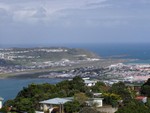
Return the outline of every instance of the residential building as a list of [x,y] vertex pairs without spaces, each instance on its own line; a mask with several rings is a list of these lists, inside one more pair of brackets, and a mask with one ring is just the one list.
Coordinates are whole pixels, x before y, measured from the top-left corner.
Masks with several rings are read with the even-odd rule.
[[43,112],[37,111],[35,112],[38,113],[44,113],[45,112],[52,113],[53,110],[57,110],[59,113],[63,113],[64,108],[63,105],[64,104],[67,102],[72,101],[73,98],[69,97],[71,98],[67,97],[69,98],[55,98],[47,100],[46,100],[39,102],[40,104],[40,110]]
[[2,101],[4,100],[1,96],[0,98],[0,110],[2,107]]
[[135,99],[144,103],[148,102],[147,101],[147,97],[145,96],[137,96]]

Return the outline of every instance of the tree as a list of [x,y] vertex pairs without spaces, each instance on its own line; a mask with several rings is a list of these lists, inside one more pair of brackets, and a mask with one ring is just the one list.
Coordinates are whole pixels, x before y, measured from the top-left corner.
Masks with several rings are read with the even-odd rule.
[[118,101],[122,99],[121,96],[113,93],[105,93],[103,94],[104,100],[104,101],[107,105],[108,104],[112,105],[112,107],[117,107],[118,103]]
[[145,85],[149,85],[150,87],[150,77],[147,81],[147,82],[144,83],[143,86]]
[[145,95],[150,97],[150,85],[143,85],[141,88],[141,94]]
[[17,104],[16,102],[15,107],[16,107],[18,111],[26,111],[30,113],[34,113],[35,112],[34,109],[33,104],[31,100],[32,99],[26,98],[20,98],[18,102],[17,100]]
[[87,101],[88,97],[84,94],[86,93],[78,93],[74,95],[74,99],[80,103],[80,105],[82,105],[86,102],[84,101]]
[[119,96],[123,99],[124,103],[126,103],[131,102],[129,101],[133,98],[132,97],[129,90],[127,88],[123,82],[121,82],[113,84],[111,88],[109,90],[110,93],[115,93],[113,94],[121,95]]
[[81,92],[85,92],[86,91],[86,87],[84,83],[84,81],[80,76],[76,76],[76,78],[75,76],[71,82],[70,80],[70,89],[74,89],[80,91]]
[[93,86],[91,88],[92,92],[98,92],[103,93],[107,91],[108,91],[108,87],[102,82],[98,82]]
[[141,94],[145,95],[149,97],[150,97],[150,78],[147,80],[148,81],[144,83],[141,87]]
[[8,113],[9,111],[8,107],[6,106],[5,106],[1,108],[0,111],[2,113]]
[[68,102],[64,104],[64,109],[65,113],[69,113],[78,112],[81,108],[80,103],[77,101],[71,101],[73,102]]
[[8,101],[4,103],[4,106],[11,107],[9,106],[14,106],[15,105],[15,101],[13,100],[8,100]]
[[86,99],[84,97],[86,97],[85,94],[81,94],[84,93],[89,92],[89,90],[85,85],[83,79],[80,77],[78,76],[74,78],[72,79],[74,80],[68,81],[69,80],[63,81],[55,85],[47,84],[49,83],[39,84],[31,84],[27,86],[29,87],[24,87],[18,94],[15,99],[10,101],[10,100],[5,103],[5,106],[12,106],[16,108],[16,110],[26,111],[30,112],[31,111],[33,113],[32,111],[37,108],[38,108],[39,102],[45,100],[57,97],[67,97],[74,96],[75,94],[79,95],[78,98],[79,98],[80,95],[82,98],[79,99],[80,101],[82,104],[81,100],[82,100]]
[[131,100],[126,106],[119,108],[117,112],[114,113],[150,113],[149,108],[141,102],[139,102],[135,100]]

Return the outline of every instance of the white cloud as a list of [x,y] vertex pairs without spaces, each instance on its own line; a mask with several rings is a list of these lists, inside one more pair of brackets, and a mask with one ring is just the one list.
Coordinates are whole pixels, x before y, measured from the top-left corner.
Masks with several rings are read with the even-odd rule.
[[45,9],[41,7],[42,8],[40,8],[36,11],[37,12],[33,14],[33,17],[38,18],[42,18],[46,17],[46,10]]
[[[29,21],[33,22],[33,20],[42,19],[44,18],[45,21],[54,19],[53,16],[57,17],[64,16],[64,14],[59,15],[61,14],[58,12],[63,10],[78,9],[86,9],[91,8],[87,5],[90,4],[99,4],[104,1],[107,1],[105,0],[92,0],[94,1],[88,0],[69,0],[20,0],[22,1],[18,0],[0,0],[0,8],[4,8],[5,9],[14,15],[10,15],[13,16],[14,21],[21,21],[26,22],[24,21],[31,22]],[[58,15],[58,16],[55,15],[59,14]],[[36,19],[35,18],[36,16]]]
[[0,8],[0,19],[1,23],[0,24],[4,24],[12,22],[12,14],[6,10],[2,8]]
[[[141,3],[145,4],[149,2],[149,0],[0,0],[0,8],[7,10],[9,13],[13,14],[13,18],[16,20],[29,20],[34,18],[32,17],[41,18],[48,18],[44,20],[51,20],[52,17],[54,20],[53,16],[59,15],[56,17],[64,16],[67,11],[70,11],[69,13],[72,14],[76,9],[78,12],[76,13],[81,13],[78,10],[81,10],[82,13],[84,13],[86,9],[86,11],[90,13],[89,14],[90,16],[93,9],[96,9],[94,13],[100,12],[101,13],[108,11],[110,9],[113,11],[108,12],[106,16],[108,16],[109,19],[109,15],[112,16],[111,12],[112,13],[116,14],[119,12],[120,12],[117,16],[119,17],[124,16],[128,17],[128,14],[126,15],[120,13],[125,10],[127,10],[128,11],[125,11],[130,14],[130,9],[131,9],[135,7],[135,5],[139,6],[141,5],[142,7]],[[64,13],[65,14],[60,14],[60,13]],[[129,9],[125,9],[125,8],[129,8]],[[100,14],[101,15],[100,13],[98,16],[98,18]],[[73,10],[73,12],[71,12],[72,10]],[[104,16],[103,14],[102,16]],[[119,6],[121,7],[118,7]],[[116,11],[117,10],[119,11]],[[26,19],[27,18],[29,19]]]
[[[11,41],[11,37],[17,37],[13,40],[15,44],[16,41],[24,43],[24,41],[30,41],[36,42],[39,38],[39,42],[42,42],[44,38],[46,43],[48,40],[51,42],[52,37],[57,38],[52,40],[57,42],[59,40],[64,42],[69,40],[73,42],[77,41],[76,37],[78,37],[80,43],[80,38],[83,38],[81,42],[85,42],[85,38],[90,38],[86,40],[90,42],[94,40],[97,41],[96,37],[97,38],[102,37],[107,37],[104,39],[107,43],[107,39],[111,40],[111,37],[116,37],[117,34],[119,38],[124,34],[129,34],[126,36],[131,36],[133,33],[135,37],[139,37],[137,30],[138,31],[143,30],[147,37],[149,33],[148,28],[150,28],[149,21],[150,17],[149,13],[150,11],[150,7],[149,0],[0,0],[0,37],[5,37],[3,42]],[[31,39],[33,36],[36,40]],[[113,41],[116,38],[112,38]],[[71,38],[74,37],[74,39]]]

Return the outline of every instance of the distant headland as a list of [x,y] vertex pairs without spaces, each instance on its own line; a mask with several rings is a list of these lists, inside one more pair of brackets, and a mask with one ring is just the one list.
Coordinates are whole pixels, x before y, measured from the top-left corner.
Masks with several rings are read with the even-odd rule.
[[[79,68],[93,68],[95,69],[104,67],[116,63],[124,62],[126,60],[120,59],[107,59],[103,58],[96,54],[88,50],[76,48],[56,47],[38,47],[36,48],[1,48],[0,51],[0,78],[17,77],[17,78],[21,77],[26,78],[32,78],[43,77],[42,75],[50,77],[65,77],[65,73],[62,73],[58,74],[59,71],[64,71],[75,70]],[[67,75],[67,77],[75,76],[70,74],[71,75]],[[49,75],[50,74],[52,71],[54,73]]]

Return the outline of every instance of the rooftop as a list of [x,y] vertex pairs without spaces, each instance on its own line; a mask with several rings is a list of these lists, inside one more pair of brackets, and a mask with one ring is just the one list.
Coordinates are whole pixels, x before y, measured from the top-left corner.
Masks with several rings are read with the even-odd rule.
[[52,99],[51,99],[39,102],[39,103],[46,104],[53,104],[58,105],[59,104],[63,104],[67,102],[72,101],[71,99],[63,98],[54,98]]
[[96,83],[98,81],[88,80],[84,80],[84,83],[87,84]]
[[143,99],[148,97],[145,96],[138,96],[134,99],[140,100],[144,100]]

